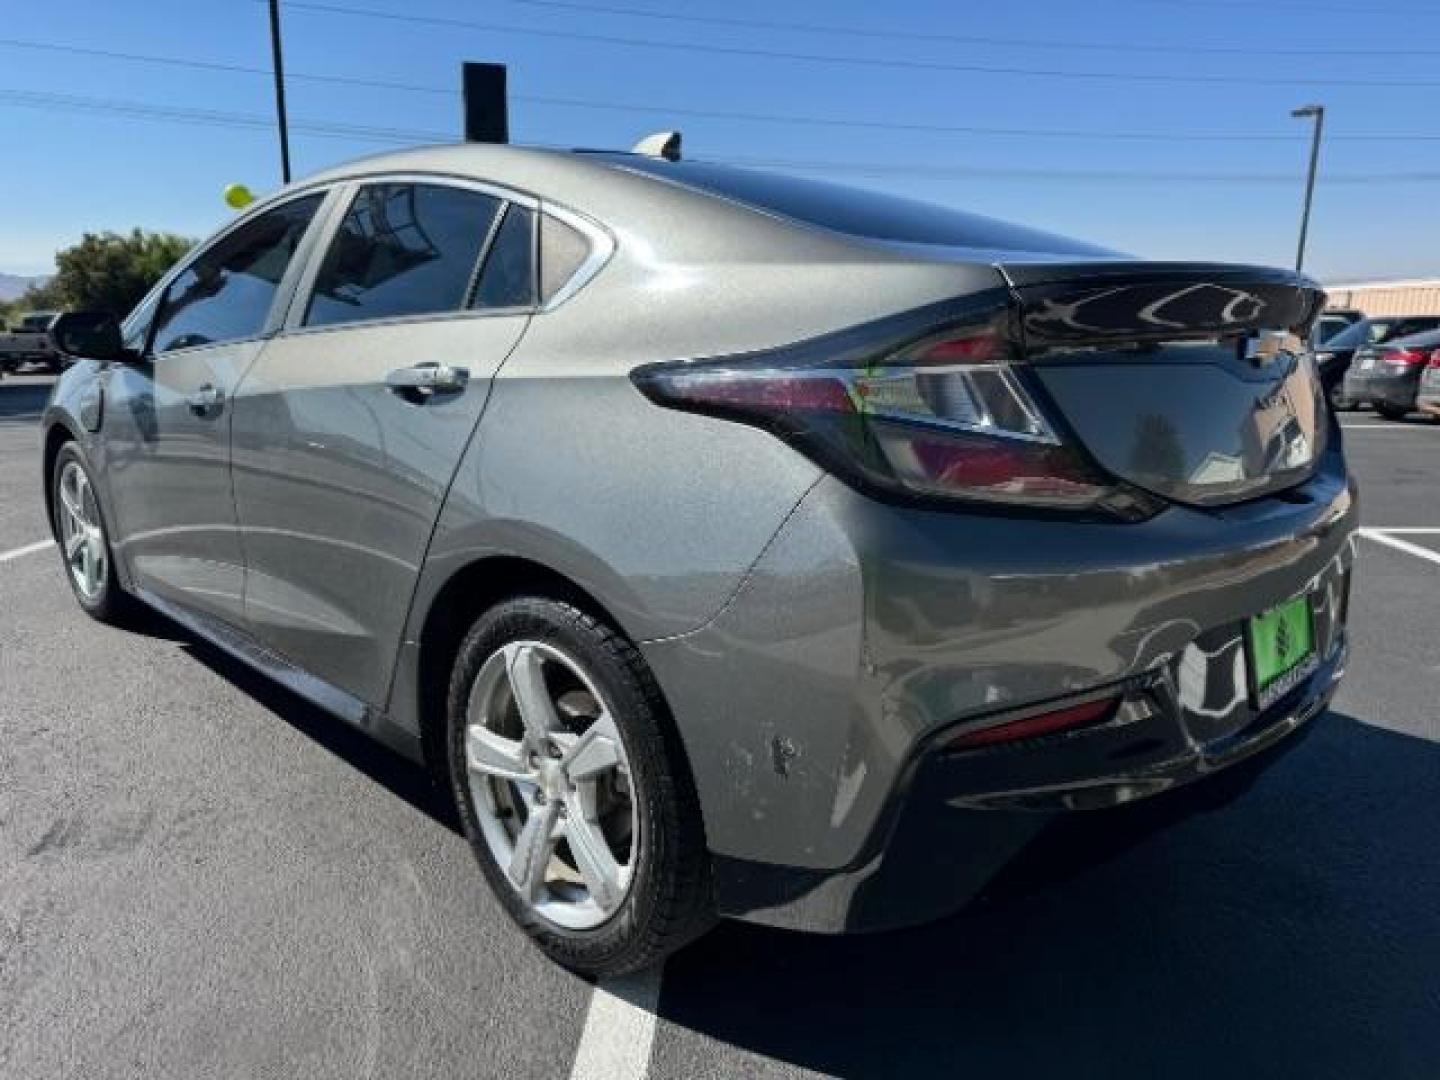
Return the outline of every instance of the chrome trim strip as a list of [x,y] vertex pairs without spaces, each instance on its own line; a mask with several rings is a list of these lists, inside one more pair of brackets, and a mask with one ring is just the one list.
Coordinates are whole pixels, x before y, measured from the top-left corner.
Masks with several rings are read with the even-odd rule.
[[[551,298],[538,308],[539,312],[550,312],[564,303],[598,274],[615,252],[617,245],[612,235],[596,222],[573,211],[549,202],[544,202],[539,209],[581,233],[590,243],[589,254],[572,276]],[[541,224],[537,221],[537,236]]]

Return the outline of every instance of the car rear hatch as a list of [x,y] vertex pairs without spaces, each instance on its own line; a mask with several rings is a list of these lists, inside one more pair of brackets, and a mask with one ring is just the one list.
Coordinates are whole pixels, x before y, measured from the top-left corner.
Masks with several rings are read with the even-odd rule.
[[1302,343],[1326,299],[1316,282],[1288,271],[1228,265],[1099,261],[1083,263],[1020,263],[1000,265],[1020,304],[1020,333],[1029,367],[1079,442],[1113,475],[1168,499],[1201,506],[1217,506],[1251,499],[1304,482],[1325,450],[1330,423],[1314,366]]

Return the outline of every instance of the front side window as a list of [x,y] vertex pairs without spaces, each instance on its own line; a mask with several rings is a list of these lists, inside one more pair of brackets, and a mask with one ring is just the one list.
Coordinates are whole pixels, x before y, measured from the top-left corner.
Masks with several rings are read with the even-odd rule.
[[265,213],[226,236],[202,253],[170,283],[158,307],[152,347],[156,353],[251,338],[261,333],[280,284],[303,235],[324,196],[317,194],[298,198]]
[[365,186],[356,195],[320,267],[304,322],[309,327],[369,320],[458,311],[465,307],[478,261],[501,205],[500,199],[474,191],[440,185],[405,183],[384,183]]

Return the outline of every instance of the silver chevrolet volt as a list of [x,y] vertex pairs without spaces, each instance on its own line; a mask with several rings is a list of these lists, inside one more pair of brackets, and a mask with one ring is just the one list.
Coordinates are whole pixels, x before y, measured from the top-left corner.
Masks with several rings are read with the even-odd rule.
[[663,139],[631,154],[456,145],[369,158],[301,181],[252,207],[183,259],[127,318],[67,314],[52,333],[70,358],[44,417],[44,486],[67,579],[87,613],[120,622],[142,602],[429,768],[451,793],[485,879],[510,915],[558,962],[594,975],[649,965],[723,916],[832,933],[912,924],[957,909],[1055,818],[1160,794],[1265,751],[1323,711],[1343,671],[1357,501],[1305,341],[1325,299],[1315,282],[1284,270],[1139,260],[1059,236],[865,190],[687,160]]

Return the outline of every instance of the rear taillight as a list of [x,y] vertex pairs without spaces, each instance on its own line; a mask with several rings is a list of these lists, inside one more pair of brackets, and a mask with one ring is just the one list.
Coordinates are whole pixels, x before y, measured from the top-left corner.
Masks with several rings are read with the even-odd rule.
[[1389,351],[1385,358],[1388,363],[1398,366],[1408,367],[1426,364],[1432,354],[1427,354],[1424,350],[1412,348],[1396,348]]
[[1099,510],[1127,517],[1141,516],[1140,498],[1121,490],[1060,437],[1030,391],[999,318],[901,338],[858,330],[743,359],[650,365],[637,371],[632,378],[645,394],[661,405],[747,422],[774,432],[848,482],[873,493],[935,501],[967,501],[1069,511]]
[[1436,349],[1429,354],[1429,357],[1427,367],[1432,368],[1440,368],[1440,349]]

